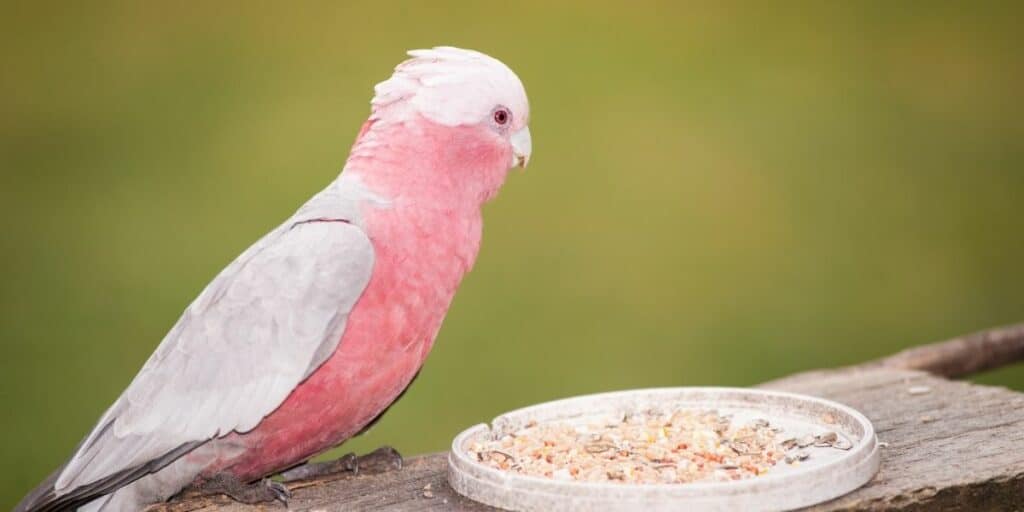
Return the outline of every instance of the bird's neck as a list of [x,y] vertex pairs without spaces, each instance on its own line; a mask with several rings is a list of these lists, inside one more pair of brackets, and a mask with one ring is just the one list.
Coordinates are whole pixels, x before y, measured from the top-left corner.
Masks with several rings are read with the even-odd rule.
[[402,273],[431,279],[433,288],[453,293],[462,277],[474,264],[480,245],[482,230],[481,206],[496,193],[504,179],[510,155],[494,155],[483,142],[473,140],[473,131],[457,127],[444,127],[428,123],[401,123],[369,120],[363,127],[338,182],[342,188],[360,188],[359,201],[363,226],[375,247],[379,263],[398,268],[422,263],[430,268],[405,269]]
[[389,120],[372,118],[365,123],[352,149],[344,171],[357,177],[371,189],[391,199],[397,206],[422,210],[443,210],[461,215],[478,214],[481,205],[494,197],[504,181],[511,156],[508,149],[496,144],[488,133],[471,126],[444,126],[417,116],[412,119]]

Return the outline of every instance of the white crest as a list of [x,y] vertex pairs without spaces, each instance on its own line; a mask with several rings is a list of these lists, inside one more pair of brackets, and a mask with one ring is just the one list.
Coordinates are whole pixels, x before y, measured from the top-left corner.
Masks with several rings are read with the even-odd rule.
[[407,104],[418,113],[438,123],[450,126],[480,122],[499,104],[512,110],[514,126],[524,126],[529,119],[529,109],[524,87],[514,72],[498,60],[479,52],[451,47],[436,47],[432,49],[409,51],[411,58],[398,65],[390,78],[375,87],[375,95],[371,103],[374,116],[383,117],[386,111],[396,105]]

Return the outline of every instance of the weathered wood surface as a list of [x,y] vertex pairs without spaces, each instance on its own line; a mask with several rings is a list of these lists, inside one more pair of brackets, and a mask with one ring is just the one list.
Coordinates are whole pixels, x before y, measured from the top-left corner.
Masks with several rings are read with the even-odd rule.
[[[941,510],[945,511],[990,510],[1024,510],[1024,394],[1000,388],[945,380],[922,372],[874,365],[801,374],[764,384],[765,388],[798,392],[836,400],[858,409],[872,420],[883,446],[881,471],[871,483],[851,494],[810,509],[814,511],[867,510]],[[411,458],[403,470],[379,475],[346,476],[335,480],[299,484],[293,490],[292,510],[333,512],[358,510],[401,511],[445,511],[474,512],[495,510],[460,497],[446,484],[446,453]],[[162,511],[246,512],[283,509],[283,505],[245,506],[216,498],[205,498],[155,508]],[[929,388],[928,393],[910,394],[910,387]]]
[[920,346],[912,347],[895,354],[864,365],[906,369],[923,370],[935,375],[950,378],[962,377],[1008,365],[1018,361],[1024,361],[1024,323],[985,330],[944,341]]
[[[816,511],[852,510],[939,510],[943,511],[1006,510],[1024,510],[1024,394],[1002,388],[949,381],[923,372],[880,368],[852,368],[843,370],[811,372],[767,383],[764,387],[815,395],[845,403],[863,412],[873,423],[884,446],[879,474],[866,486],[846,496],[812,509]],[[926,394],[910,394],[910,387],[931,388]]]

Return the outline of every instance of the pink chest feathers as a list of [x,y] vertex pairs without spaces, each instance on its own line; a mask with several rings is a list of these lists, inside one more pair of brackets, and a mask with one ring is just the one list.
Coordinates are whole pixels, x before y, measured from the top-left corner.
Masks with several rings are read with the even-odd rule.
[[294,465],[355,435],[389,406],[409,384],[424,362],[462,277],[472,265],[479,247],[481,226],[478,210],[469,214],[439,211],[411,216],[398,210],[379,210],[368,218],[367,230],[376,252],[373,276],[350,314],[337,350],[324,364],[294,390],[283,403],[251,432],[229,436],[244,446],[243,455],[218,465],[244,478],[253,478]]

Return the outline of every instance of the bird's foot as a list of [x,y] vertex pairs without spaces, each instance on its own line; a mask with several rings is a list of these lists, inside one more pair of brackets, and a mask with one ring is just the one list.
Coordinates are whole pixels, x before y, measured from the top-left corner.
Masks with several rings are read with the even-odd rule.
[[357,470],[372,474],[382,473],[394,470],[401,470],[404,464],[404,460],[400,453],[394,448],[390,446],[383,446],[373,451],[357,458]]
[[346,473],[357,474],[361,473],[376,474],[402,468],[404,462],[402,457],[397,450],[389,446],[384,446],[368,454],[357,456],[352,452],[334,460],[316,463],[306,463],[281,473],[285,482],[314,479],[325,476]]
[[282,479],[286,482],[290,482],[313,479],[327,475],[337,474],[349,472],[353,474],[357,474],[359,469],[357,461],[358,459],[354,453],[349,453],[337,459],[318,463],[308,462],[283,472],[281,474]]
[[291,494],[288,488],[282,483],[265,478],[250,484],[243,482],[230,473],[219,473],[193,485],[191,490],[205,495],[214,494],[224,494],[238,502],[248,504],[255,504],[264,502],[279,501],[287,507]]

